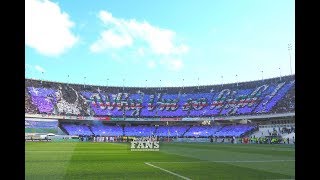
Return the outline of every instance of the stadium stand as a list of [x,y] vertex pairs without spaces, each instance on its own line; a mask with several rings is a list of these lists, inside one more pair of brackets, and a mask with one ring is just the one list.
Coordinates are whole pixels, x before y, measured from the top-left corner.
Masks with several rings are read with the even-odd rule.
[[92,133],[95,135],[104,136],[123,136],[123,128],[120,126],[111,126],[100,124],[95,124],[91,126]]
[[212,136],[216,132],[222,128],[221,126],[194,126],[190,128],[189,131],[187,131],[184,135],[184,137],[207,137]]
[[35,113],[53,115],[66,115],[89,116],[130,117],[138,118],[149,117],[218,117],[244,115],[255,115],[294,112],[295,106],[294,84],[295,84],[294,76],[286,76],[281,79],[275,78],[262,81],[254,81],[241,83],[237,86],[233,84],[193,87],[170,87],[172,88],[165,87],[160,90],[160,88],[142,88],[134,87],[130,88],[81,85],[42,81],[26,79],[25,109],[26,113],[34,114]]
[[234,136],[235,137],[239,137],[249,131],[253,130],[256,127],[249,125],[229,125],[231,126],[226,126],[217,131],[213,134],[213,136],[220,137],[230,137]]
[[127,136],[138,136],[136,137],[147,136],[145,137],[152,136],[154,134],[156,127],[153,127],[140,125],[138,126],[130,126],[124,127],[124,135]]
[[165,137],[182,137],[183,135],[186,131],[186,130],[190,128],[189,126],[159,126],[156,130],[155,134],[156,136]]
[[[25,80],[25,113],[31,118],[58,118],[54,125],[48,125],[44,122],[26,120],[26,132],[32,132],[49,133],[54,128],[59,130],[54,130],[59,133],[64,140],[67,135],[73,138],[78,138],[83,141],[108,142],[118,140],[126,141],[133,137],[157,136],[167,140],[175,138],[185,140],[192,137],[197,141],[207,142],[211,138],[215,138],[215,142],[233,142],[232,139],[239,138],[239,142],[243,142],[242,138],[249,138],[251,143],[258,143],[285,142],[286,138],[290,143],[294,143],[294,124],[289,126],[287,121],[283,124],[268,124],[275,118],[281,118],[282,114],[286,114],[287,119],[295,113],[295,75],[278,78],[273,78],[260,81],[254,81],[230,84],[188,87],[122,87],[100,86],[52,82],[28,79]],[[257,122],[245,119],[248,117],[258,118]],[[168,124],[168,121],[178,121],[182,123]],[[259,121],[262,117],[265,120]],[[140,123],[145,121],[149,123]]]
[[91,131],[87,125],[83,125],[69,124],[62,124],[63,128],[67,131],[69,135],[93,135],[92,131]]

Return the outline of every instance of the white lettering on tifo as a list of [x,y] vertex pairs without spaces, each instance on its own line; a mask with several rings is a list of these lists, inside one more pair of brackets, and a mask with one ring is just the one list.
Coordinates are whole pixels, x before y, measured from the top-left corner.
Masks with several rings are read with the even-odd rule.
[[156,138],[155,138],[141,137],[143,138],[138,138],[132,141],[131,144],[131,151],[159,151],[159,141],[156,141]]
[[131,143],[131,150],[133,147],[134,149],[137,142],[133,141]]

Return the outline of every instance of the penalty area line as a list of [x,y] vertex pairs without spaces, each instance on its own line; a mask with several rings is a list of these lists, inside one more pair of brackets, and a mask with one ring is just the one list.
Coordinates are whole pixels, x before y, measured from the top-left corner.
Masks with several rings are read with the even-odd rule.
[[178,174],[170,171],[162,168],[154,165],[150,163],[146,162],[144,162],[145,164],[155,168],[159,169],[168,173],[179,177],[186,180],[191,180],[191,179]]

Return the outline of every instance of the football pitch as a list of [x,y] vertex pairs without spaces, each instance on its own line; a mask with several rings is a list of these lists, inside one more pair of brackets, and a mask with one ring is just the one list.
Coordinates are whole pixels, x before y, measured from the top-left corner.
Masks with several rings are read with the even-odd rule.
[[160,143],[160,150],[151,152],[146,151],[142,152],[134,151],[130,151],[130,143],[115,143],[67,142],[63,143],[53,142],[27,142],[25,145],[25,179],[86,179],[90,180],[97,179],[184,179],[195,179],[201,180],[210,179],[295,179],[295,150],[294,146],[290,145],[277,144],[273,145],[265,144],[228,144],[194,143]]

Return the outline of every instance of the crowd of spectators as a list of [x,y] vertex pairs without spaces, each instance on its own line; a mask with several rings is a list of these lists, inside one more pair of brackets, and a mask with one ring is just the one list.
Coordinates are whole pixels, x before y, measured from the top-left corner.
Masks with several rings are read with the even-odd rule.
[[40,114],[40,113],[37,109],[37,108],[32,102],[30,98],[30,96],[27,91],[27,89],[25,89],[25,111],[26,113],[35,114]]
[[188,126],[159,126],[156,130],[154,134],[155,136],[166,137],[182,137],[185,132],[191,127]]
[[123,136],[144,137],[149,137],[153,136],[160,137],[239,137],[250,131],[255,128],[255,126],[249,125],[237,125],[215,126],[191,126],[187,125],[183,126],[148,126],[144,125],[132,126],[124,126],[124,127],[116,125],[115,126],[100,124],[91,124],[93,125],[85,124],[81,124],[61,123],[62,127],[66,130],[69,135],[96,136],[102,137],[109,136],[119,137]]
[[66,130],[69,135],[85,135],[87,136],[94,135],[91,130],[90,130],[88,125],[80,125],[68,123],[64,124],[61,124],[61,127]]
[[125,126],[123,130],[123,134],[126,136],[135,136],[144,137],[153,136],[156,128],[155,126],[148,126],[140,125],[138,126]]
[[278,113],[294,112],[295,108],[295,76],[287,76],[280,79],[274,78],[261,81],[256,81],[219,85],[208,86],[148,88],[136,87],[114,87],[85,85],[51,82],[27,79],[25,81],[26,86],[25,95],[25,113],[88,116],[130,117],[136,117],[140,118],[147,117],[155,117],[159,118],[166,117],[213,117]]
[[222,126],[193,126],[183,135],[186,137],[207,137],[211,136],[216,133],[216,132],[222,128]]
[[110,126],[102,124],[95,124],[90,126],[91,129],[93,134],[101,136],[106,136],[104,135],[113,136],[122,136],[123,134],[123,130],[121,126]]
[[277,106],[277,108],[272,109],[272,113],[287,112],[294,112],[295,110],[295,87],[293,86],[285,96],[284,98],[280,100]]

